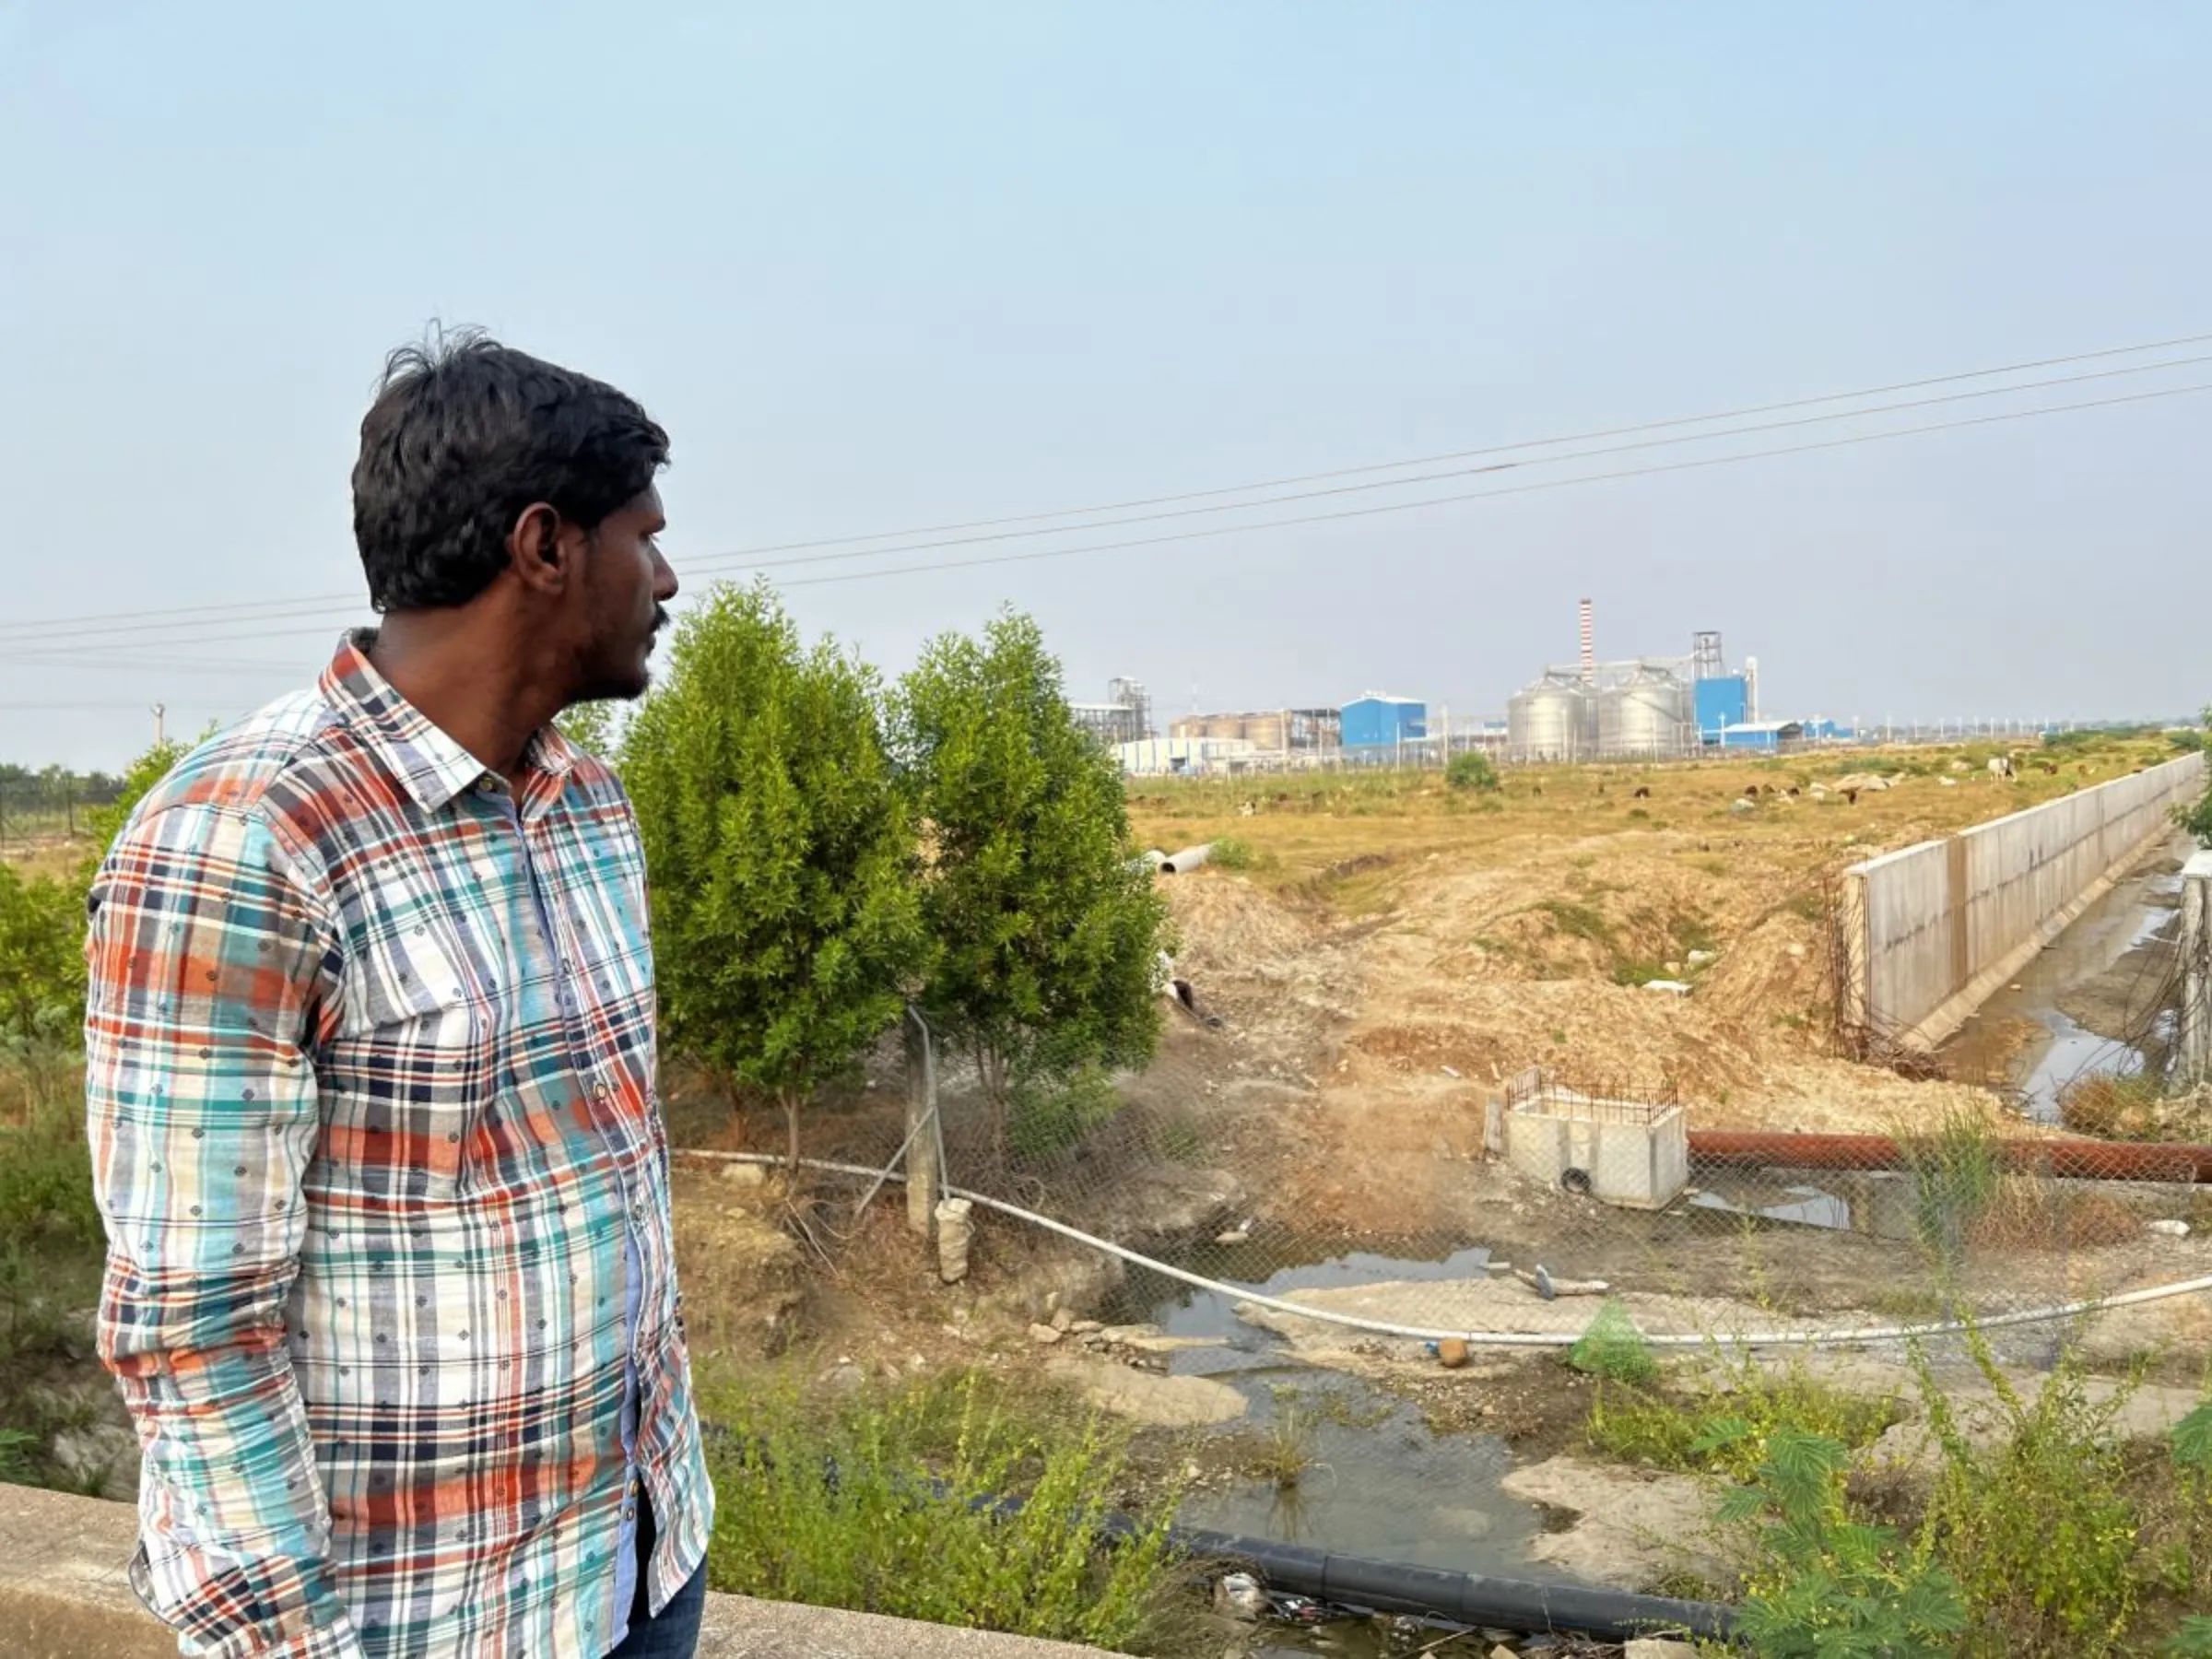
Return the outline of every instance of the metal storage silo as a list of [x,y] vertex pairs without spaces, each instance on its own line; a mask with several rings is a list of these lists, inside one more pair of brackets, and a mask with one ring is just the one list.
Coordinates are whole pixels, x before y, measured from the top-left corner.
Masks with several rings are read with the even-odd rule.
[[1671,672],[1647,666],[1599,694],[1596,704],[1597,752],[1605,758],[1672,758],[1688,751],[1694,728],[1693,695],[1689,687]]
[[1549,674],[1510,698],[1508,705],[1508,744],[1512,759],[1523,761],[1577,761],[1591,754],[1594,734],[1593,693],[1578,678]]

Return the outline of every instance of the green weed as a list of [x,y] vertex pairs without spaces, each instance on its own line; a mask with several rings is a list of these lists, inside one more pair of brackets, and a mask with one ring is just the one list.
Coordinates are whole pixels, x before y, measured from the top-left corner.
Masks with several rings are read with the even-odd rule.
[[1760,1562],[1748,1576],[1738,1609],[1738,1630],[1766,1659],[1936,1659],[1958,1653],[1957,1640],[1968,1628],[1968,1608],[1959,1583],[1918,1547],[1900,1539],[1894,1529],[1855,1519],[1846,1499],[1849,1451],[1842,1442],[1794,1427],[1776,1430],[1747,1485],[1732,1492],[1720,1512],[1724,1524],[1759,1524]]
[[1961,1264],[1975,1226],[2000,1194],[2004,1168],[1994,1131],[1984,1120],[1969,1112],[1950,1109],[1928,1131],[1897,1137],[1903,1161],[1915,1182],[1915,1227],[1923,1246],[1938,1264],[1953,1270]]
[[1657,1377],[1657,1366],[1649,1345],[1618,1298],[1608,1298],[1585,1331],[1567,1351],[1566,1361],[1572,1368],[1606,1381],[1628,1384],[1648,1383]]
[[1258,860],[1253,849],[1246,841],[1233,837],[1218,837],[1212,842],[1208,857],[1210,863],[1229,871],[1245,871],[1253,868]]
[[9,1081],[24,1097],[16,1123],[0,1122],[0,1249],[48,1244],[92,1250],[103,1247],[104,1233],[92,1186],[89,1153],[85,1137],[81,1100],[76,1092],[76,1070],[42,1057],[25,1054],[9,1070]]
[[1096,1417],[1040,1421],[973,1375],[881,1398],[859,1393],[810,1414],[796,1390],[710,1393],[709,1413],[720,1422],[711,1453],[719,1503],[709,1555],[710,1583],[724,1591],[1077,1642],[1128,1653],[1155,1652],[1182,1613],[1178,1565],[1166,1538],[1171,1509],[1158,1505],[1128,1539],[1110,1544],[1104,1524],[1126,1471],[1126,1434]]
[[2131,1388],[2093,1399],[2077,1356],[2066,1355],[2030,1399],[2013,1387],[1978,1333],[1969,1332],[1969,1348],[1994,1393],[1999,1436],[1993,1446],[1970,1434],[1924,1361],[1918,1361],[1924,1405],[1945,1459],[1922,1522],[1922,1540],[1960,1583],[1982,1632],[1973,1651],[1997,1654],[2116,1653],[2137,1611],[2143,1584],[2137,1560],[2139,1514],[2128,1493],[2129,1462],[2113,1425]]
[[1304,1409],[1297,1388],[1279,1385],[1273,1390],[1274,1408],[1259,1444],[1246,1463],[1250,1473],[1285,1489],[1296,1488],[1315,1464],[1313,1453],[1315,1429],[1314,1418]]
[[1613,940],[1614,929],[1602,913],[1591,907],[1562,900],[1554,900],[1542,901],[1535,907],[1550,918],[1554,930],[1562,935],[1609,947]]
[[1017,1154],[1032,1158],[1055,1152],[1074,1144],[1117,1114],[1124,1104],[1109,1073],[1100,1065],[1085,1065],[1065,1074],[1052,1072],[1018,1078],[1009,1088],[1008,1144]]
[[1648,1387],[1600,1384],[1586,1430],[1592,1445],[1618,1458],[1664,1468],[1719,1474],[1739,1481],[1753,1478],[1776,1437],[1788,1431],[1815,1435],[1853,1450],[1868,1445],[1899,1418],[1896,1402],[1852,1394],[1820,1381],[1799,1359],[1777,1372],[1766,1370],[1750,1358],[1715,1354],[1687,1393],[1669,1393]]
[[1471,751],[1453,756],[1445,768],[1445,780],[1449,787],[1456,791],[1468,791],[1485,794],[1497,793],[1502,786],[1497,770],[1488,756],[1479,752]]

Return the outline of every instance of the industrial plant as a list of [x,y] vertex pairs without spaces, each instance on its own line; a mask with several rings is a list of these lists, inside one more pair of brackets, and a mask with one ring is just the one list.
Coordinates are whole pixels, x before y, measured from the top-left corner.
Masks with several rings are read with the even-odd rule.
[[1602,663],[1595,656],[1592,603],[1581,602],[1581,660],[1571,666],[1549,666],[1508,700],[1507,757],[1522,763],[1569,762],[1589,759],[1661,759],[1687,758],[1708,748],[1772,748],[1805,735],[1795,724],[1759,720],[1757,659],[1747,658],[1740,672],[1728,670],[1719,632],[1699,631],[1687,656],[1652,656]]
[[1671,760],[1725,751],[1775,752],[1806,744],[1849,741],[1854,735],[1830,722],[1776,721],[1762,716],[1757,658],[1730,667],[1719,631],[1696,631],[1687,653],[1602,661],[1595,654],[1594,604],[1580,603],[1580,653],[1575,663],[1546,666],[1508,700],[1505,720],[1454,721],[1419,698],[1371,689],[1335,707],[1292,707],[1189,715],[1172,720],[1164,737],[1154,731],[1150,700],[1142,685],[1125,678],[1111,682],[1107,702],[1071,704],[1077,721],[1115,752],[1124,771],[1138,775],[1291,770],[1317,766],[1440,764],[1455,753],[1478,749],[1500,760],[1522,764],[1571,763],[1592,760]]

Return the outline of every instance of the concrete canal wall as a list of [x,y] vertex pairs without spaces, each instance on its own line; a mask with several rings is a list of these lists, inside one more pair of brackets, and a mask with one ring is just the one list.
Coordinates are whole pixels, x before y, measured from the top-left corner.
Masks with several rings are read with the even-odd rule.
[[2148,850],[2172,832],[2171,809],[2203,793],[2206,758],[2192,754],[1945,838],[1868,861],[1846,871],[1843,883],[1841,1013],[1846,1028],[1931,1046],[1941,1041]]

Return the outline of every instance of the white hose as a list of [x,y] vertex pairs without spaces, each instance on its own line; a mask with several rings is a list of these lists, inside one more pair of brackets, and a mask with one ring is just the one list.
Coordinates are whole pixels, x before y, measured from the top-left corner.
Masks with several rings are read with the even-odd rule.
[[[1477,1347],[1569,1347],[1582,1339],[1580,1332],[1480,1332],[1406,1325],[1298,1303],[1206,1277],[1147,1256],[1052,1218],[982,1194],[947,1185],[941,1191],[1042,1228],[1082,1245],[1188,1285],[1301,1319],[1389,1336],[1425,1341],[1459,1340]],[[1971,1321],[1949,1320],[1908,1325],[1833,1328],[1733,1335],[1726,1340],[1747,1347],[1897,1341],[2068,1319],[2086,1313],[2147,1303],[2180,1295],[2212,1292],[2212,1275],[2133,1291],[1993,1315]],[[781,1167],[789,1161],[774,1155],[686,1149],[679,1156]],[[1707,1347],[1716,1339],[1705,1334],[1642,1335],[1642,1341],[1655,1347]],[[872,1180],[885,1172],[875,1168],[805,1159],[802,1168]]]

